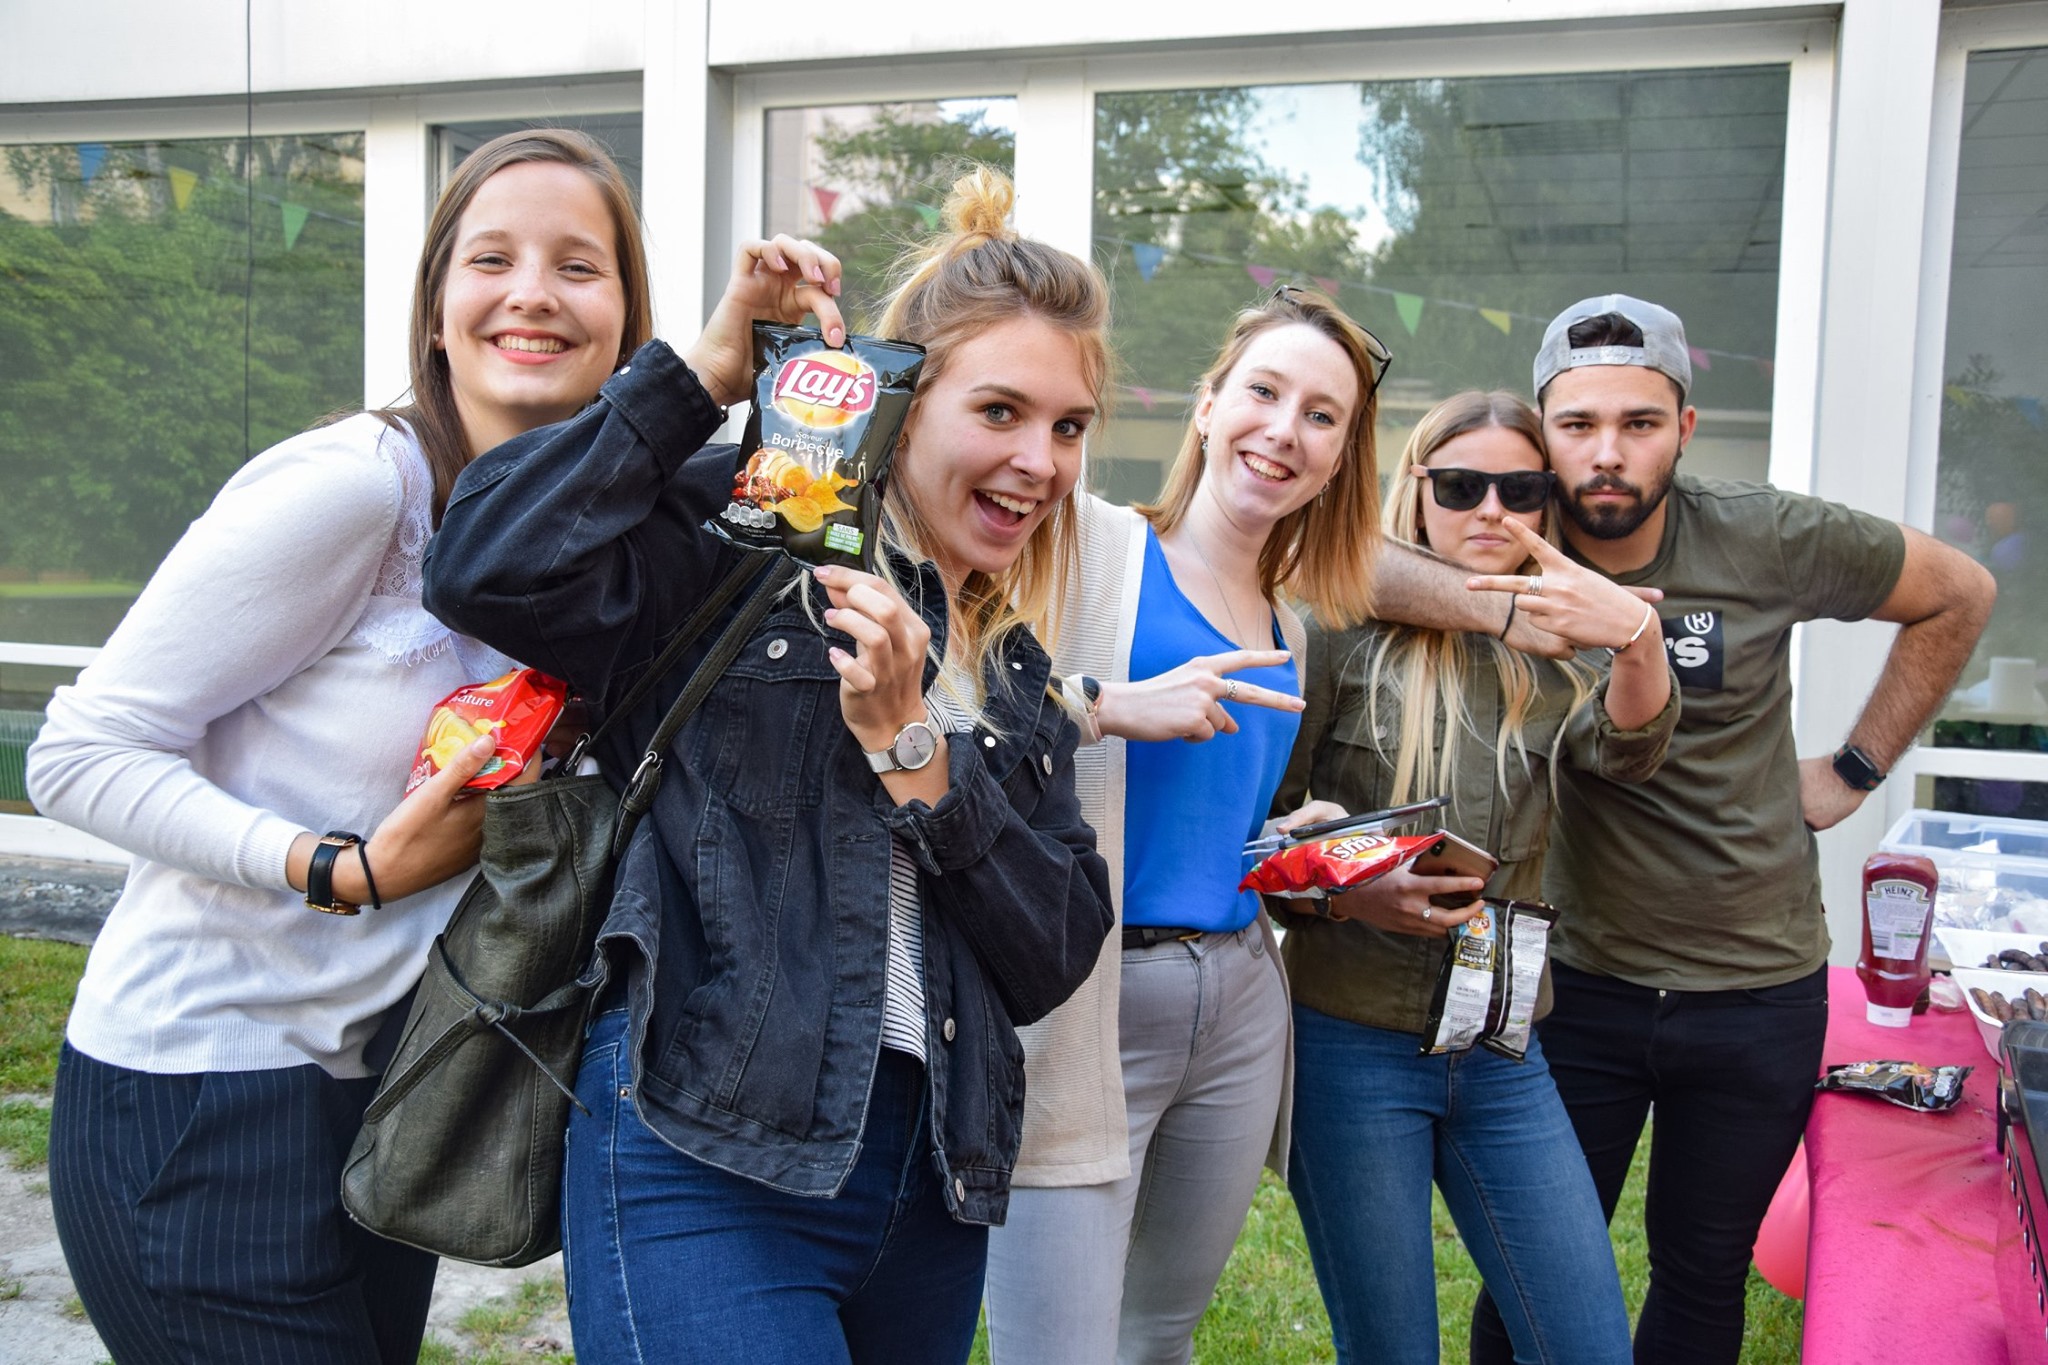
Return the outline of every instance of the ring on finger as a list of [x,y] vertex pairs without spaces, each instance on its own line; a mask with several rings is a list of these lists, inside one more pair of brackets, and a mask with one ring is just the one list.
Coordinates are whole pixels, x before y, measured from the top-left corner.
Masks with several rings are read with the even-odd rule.
[[1226,701],[1235,701],[1238,688],[1238,681],[1233,678],[1225,680],[1223,696]]
[[1433,916],[1433,907],[1426,906],[1421,909],[1421,918],[1425,921],[1431,920]]
[[1541,597],[1543,590],[1543,578],[1541,574],[1527,575],[1525,579],[1526,585],[1525,590],[1528,595]]

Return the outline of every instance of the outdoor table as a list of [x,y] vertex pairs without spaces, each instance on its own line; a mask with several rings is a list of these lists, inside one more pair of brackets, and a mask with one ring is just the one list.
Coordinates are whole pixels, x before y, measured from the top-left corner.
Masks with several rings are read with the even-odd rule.
[[1995,1146],[1998,1067],[1983,1047],[1971,1014],[1928,1011],[1902,1030],[1867,1023],[1864,988],[1851,969],[1830,970],[1830,1014],[1823,1064],[1885,1059],[1974,1066],[1961,1104],[1946,1114],[1920,1114],[1865,1095],[1818,1094],[1804,1140],[1811,1197],[1802,1359],[1810,1365],[1883,1365],[2043,1365],[2048,1355],[2005,1166]]

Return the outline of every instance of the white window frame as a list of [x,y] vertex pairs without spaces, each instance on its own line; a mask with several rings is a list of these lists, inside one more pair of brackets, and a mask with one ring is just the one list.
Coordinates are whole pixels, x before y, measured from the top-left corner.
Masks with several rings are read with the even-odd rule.
[[[2048,2],[1945,12],[1937,52],[1912,393],[1906,492],[1907,519],[1915,525],[1931,527],[1935,511],[1953,244],[1967,65],[1978,51],[2048,47]],[[1923,746],[1907,752],[1882,790],[1887,827],[1914,809],[1918,778],[1940,776],[1988,780],[2048,782],[2048,754],[2020,751],[1979,750]]]

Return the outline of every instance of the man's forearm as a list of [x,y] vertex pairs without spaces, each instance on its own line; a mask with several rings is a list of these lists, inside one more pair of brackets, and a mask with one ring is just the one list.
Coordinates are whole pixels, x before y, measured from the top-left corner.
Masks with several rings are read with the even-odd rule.
[[1858,747],[1882,770],[1889,770],[1941,706],[1969,659],[1990,613],[1990,599],[1964,599],[1927,619],[1901,626],[1885,665],[1848,739]]
[[1469,590],[1465,585],[1473,571],[1443,560],[1421,548],[1387,540],[1375,569],[1373,593],[1375,618],[1432,629],[1500,635],[1503,625],[1508,625],[1507,643],[1522,652],[1564,659],[1574,652],[1567,642],[1516,614],[1510,619],[1508,594]]

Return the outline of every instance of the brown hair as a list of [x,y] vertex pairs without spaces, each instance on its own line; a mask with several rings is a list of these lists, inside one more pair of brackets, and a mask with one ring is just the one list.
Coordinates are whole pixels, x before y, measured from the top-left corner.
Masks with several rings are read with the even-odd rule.
[[[881,335],[921,344],[928,353],[906,422],[897,458],[946,458],[945,451],[909,452],[909,443],[925,393],[946,369],[959,345],[1012,318],[1033,317],[1076,338],[1086,381],[1101,408],[1109,384],[1111,364],[1108,346],[1109,291],[1097,268],[1063,250],[1019,236],[1006,222],[1016,195],[1011,180],[996,170],[981,166],[955,181],[943,210],[946,232],[923,246],[910,249],[897,263],[900,281],[891,292],[875,328]],[[1014,564],[1001,575],[969,574],[951,607],[962,660],[974,680],[983,677],[986,662],[1011,629],[1034,628],[1052,644],[1051,602],[1056,588],[1078,570],[1078,483],[1035,530]],[[888,507],[893,537],[919,555],[935,539],[908,498],[890,497]]]
[[531,162],[556,163],[576,167],[591,178],[610,212],[616,239],[616,255],[625,308],[620,353],[615,363],[621,363],[652,336],[652,314],[645,252],[632,192],[614,162],[592,138],[571,129],[543,128],[506,133],[482,145],[455,169],[435,206],[417,267],[409,331],[410,403],[378,411],[386,421],[403,420],[412,430],[434,478],[432,516],[437,527],[456,477],[479,452],[471,449],[457,410],[446,354],[435,345],[459,221],[482,185],[506,166]]
[[[1481,662],[1490,663],[1498,676],[1503,706],[1493,742],[1497,783],[1507,792],[1506,763],[1511,749],[1527,768],[1523,731],[1537,688],[1537,669],[1557,667],[1573,690],[1573,710],[1591,697],[1596,682],[1591,670],[1574,661],[1533,660],[1488,635],[1387,624],[1363,647],[1371,735],[1394,737],[1391,755],[1380,738],[1372,740],[1394,773],[1387,800],[1394,804],[1451,790],[1460,739],[1481,734],[1467,703],[1469,672]],[[1512,392],[1468,390],[1446,398],[1426,412],[1410,433],[1384,513],[1384,533],[1393,540],[1427,545],[1420,504],[1429,482],[1410,471],[1456,437],[1484,428],[1500,428],[1520,433],[1547,467],[1540,417],[1530,405]],[[1396,698],[1399,709],[1388,725],[1377,715],[1382,694]],[[1541,531],[1554,540],[1558,521],[1546,505]],[[1551,778],[1555,798],[1556,747],[1552,747]],[[1565,727],[1559,726],[1557,744],[1562,745]]]
[[[1224,382],[1257,336],[1286,325],[1305,324],[1337,344],[1353,366],[1361,399],[1351,417],[1339,463],[1325,492],[1274,525],[1259,556],[1260,588],[1270,600],[1283,589],[1306,603],[1325,625],[1338,630],[1370,616],[1373,565],[1379,537],[1379,480],[1375,453],[1378,365],[1364,330],[1321,291],[1290,286],[1237,315],[1221,351],[1200,382],[1205,394]],[[1158,502],[1138,508],[1163,535],[1185,519],[1204,474],[1203,438],[1192,419]]]

